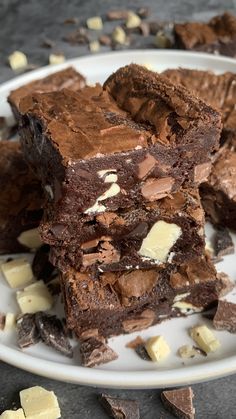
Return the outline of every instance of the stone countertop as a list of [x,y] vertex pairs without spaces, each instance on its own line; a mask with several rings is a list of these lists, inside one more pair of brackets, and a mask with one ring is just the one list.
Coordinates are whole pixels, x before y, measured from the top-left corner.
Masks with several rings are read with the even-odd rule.
[[[236,0],[168,0],[131,1],[117,0],[50,0],[24,0],[0,0],[0,83],[15,76],[14,72],[7,66],[7,56],[15,50],[23,51],[27,56],[30,64],[40,66],[48,64],[48,57],[51,52],[62,52],[67,59],[90,53],[86,45],[77,45],[73,46],[63,40],[64,36],[75,29],[75,24],[62,24],[66,18],[77,17],[81,22],[89,17],[96,15],[104,16],[107,10],[118,8],[129,8],[134,10],[140,6],[149,6],[152,13],[150,19],[169,20],[205,20],[226,10],[236,12]],[[63,419],[88,419],[92,417],[98,419],[107,417],[97,400],[98,395],[103,391],[113,395],[128,398],[138,399],[140,403],[141,419],[167,419],[173,417],[164,410],[160,400],[160,390],[141,390],[137,391],[98,389],[63,383],[36,376],[0,362],[0,412],[19,404],[18,394],[21,389],[35,385],[40,385],[55,391],[60,401]],[[236,375],[193,386],[195,397],[196,419],[232,419],[236,417],[235,411],[236,407]],[[152,41],[140,39],[133,42],[132,47],[139,48],[152,47]],[[44,39],[49,39],[56,44],[50,49],[41,46]],[[109,33],[114,25],[114,23],[107,22],[104,29]],[[109,47],[102,47],[101,52],[110,51]]]

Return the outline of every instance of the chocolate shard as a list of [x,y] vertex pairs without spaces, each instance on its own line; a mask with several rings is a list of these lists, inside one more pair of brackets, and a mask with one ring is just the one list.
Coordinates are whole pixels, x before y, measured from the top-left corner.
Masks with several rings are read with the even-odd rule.
[[138,419],[140,418],[139,407],[138,401],[134,400],[129,400],[113,397],[110,396],[106,394],[102,394],[100,398],[101,403],[104,408],[110,417],[117,419]]
[[55,268],[54,267],[50,262],[49,259],[49,253],[50,249],[49,245],[44,244],[44,245],[39,248],[36,252],[33,260],[32,267],[33,273],[37,280],[42,279],[46,284],[51,278],[51,276]]
[[67,357],[72,358],[73,356],[73,351],[70,343],[65,331],[63,324],[60,319],[53,315],[49,315],[42,312],[38,312],[35,316],[36,325],[39,331],[41,337],[43,341],[46,345],[51,347],[60,352]]
[[214,239],[214,246],[215,254],[217,257],[221,257],[230,254],[234,253],[234,245],[231,237],[229,233],[228,229],[224,228],[217,230]]
[[18,345],[21,349],[26,348],[39,342],[41,338],[35,321],[35,314],[25,314],[24,316],[20,317],[17,321],[17,341]]
[[219,300],[217,310],[215,315],[213,319],[213,324],[216,329],[221,330],[226,330],[230,332],[231,333],[236,333],[236,304],[229,302],[225,300]]
[[182,388],[174,390],[163,391],[161,394],[161,398],[163,403],[167,410],[168,410],[178,418],[183,419],[195,419],[195,410],[193,406],[193,402],[192,401],[194,396],[191,387],[185,387],[187,388]]
[[100,338],[91,337],[81,342],[80,346],[81,362],[83,366],[89,367],[93,367],[102,364],[110,362],[119,358],[115,351],[111,348]]

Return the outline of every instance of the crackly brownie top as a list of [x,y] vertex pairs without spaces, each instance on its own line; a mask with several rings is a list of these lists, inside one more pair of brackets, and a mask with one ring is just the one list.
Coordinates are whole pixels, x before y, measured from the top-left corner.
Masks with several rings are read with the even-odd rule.
[[216,44],[219,42],[227,43],[236,37],[236,18],[231,14],[226,12],[222,15],[212,18],[208,23],[194,22],[190,22],[182,24],[174,24],[174,30],[176,35],[182,42],[187,49],[192,49],[200,47],[203,45],[207,45]]
[[[85,78],[73,68],[71,67],[66,69],[52,74],[48,76],[38,80],[33,81],[27,84],[22,86],[17,89],[12,91],[9,96],[9,102],[17,108],[18,108],[20,100],[24,97],[34,92],[42,93],[43,92],[55,91],[67,88],[75,91],[80,89],[84,87],[85,83]],[[27,110],[27,102],[25,102],[25,109],[21,109],[22,112]]]
[[236,111],[235,107],[236,99],[236,74],[228,72],[226,73],[217,75],[209,71],[194,70],[188,69],[180,68],[178,69],[171,69],[167,70],[162,73],[169,80],[175,84],[182,85],[188,89],[195,95],[206,101],[212,106],[216,108],[222,112],[222,120],[225,128],[232,130],[236,130]]
[[42,194],[40,185],[24,160],[20,147],[19,142],[4,141],[0,141],[0,187],[1,191],[0,198],[0,218],[1,228],[3,228],[5,223],[8,221],[10,216],[16,215],[22,210],[27,209],[28,211],[39,210],[42,204]]

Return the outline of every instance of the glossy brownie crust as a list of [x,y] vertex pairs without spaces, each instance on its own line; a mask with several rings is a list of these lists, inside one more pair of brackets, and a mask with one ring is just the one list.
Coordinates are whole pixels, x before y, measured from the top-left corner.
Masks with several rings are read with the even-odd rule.
[[40,184],[24,160],[20,147],[19,142],[4,141],[0,141],[0,188],[1,192],[0,197],[0,254],[26,251],[26,248],[19,243],[17,239],[21,232],[36,227],[39,223],[42,216],[43,194]]
[[[201,207],[199,193],[195,190],[182,190],[170,196],[149,204],[138,207],[132,207],[125,211],[107,212],[96,215],[78,216],[77,222],[71,223],[66,219],[64,223],[48,223],[44,221],[41,225],[41,233],[43,240],[51,245],[51,262],[65,273],[71,266],[77,270],[88,271],[112,271],[136,269],[146,269],[156,266],[164,266],[170,262],[180,264],[203,253],[204,245],[204,213]],[[181,235],[167,253],[165,260],[161,260],[144,257],[139,252],[143,242],[155,224],[160,221],[181,227]],[[164,246],[163,238],[157,235],[155,240]],[[166,225],[166,235],[168,229],[168,225]]]
[[[189,314],[206,309],[215,304],[220,294],[225,288],[225,283],[216,273],[214,266],[206,259],[202,257],[188,264],[164,270],[160,269],[132,271],[123,273],[104,273],[96,276],[80,273],[72,270],[61,276],[62,287],[64,296],[65,309],[68,327],[74,331],[79,338],[83,338],[94,335],[101,335],[107,337],[140,330],[170,318]],[[187,307],[185,303],[191,303]]]
[[[84,87],[85,83],[85,78],[73,68],[69,66],[69,68],[52,74],[48,76],[38,80],[29,83],[11,92],[8,98],[8,101],[17,120],[19,116],[19,106],[20,100],[30,94],[35,93],[39,93],[53,91],[57,91],[66,88],[76,91]],[[21,110],[25,112],[27,111],[27,102],[25,102],[24,109]]]
[[212,18],[208,23],[192,22],[181,24],[175,24],[174,27],[175,40],[176,46],[182,49],[201,51],[212,53],[217,53],[232,57],[236,57],[236,17],[226,12],[222,15]]

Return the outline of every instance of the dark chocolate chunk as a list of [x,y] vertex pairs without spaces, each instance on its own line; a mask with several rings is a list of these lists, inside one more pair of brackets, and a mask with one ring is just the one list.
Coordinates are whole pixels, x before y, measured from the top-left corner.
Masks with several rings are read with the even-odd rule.
[[106,344],[103,340],[99,338],[91,337],[81,342],[80,346],[81,362],[83,366],[89,367],[93,367],[102,364],[110,362],[119,358],[115,351]]
[[55,42],[48,38],[45,38],[42,43],[41,46],[44,48],[53,48],[55,46]]
[[102,394],[100,400],[102,405],[108,414],[110,416],[115,419],[138,419],[140,418],[139,407],[138,401],[134,400],[123,399],[112,397],[106,394]]
[[71,358],[73,357],[73,351],[71,345],[65,332],[64,327],[60,319],[53,315],[49,315],[42,312],[38,312],[35,316],[35,321],[41,337],[44,343],[60,352],[64,355]]
[[35,314],[25,314],[25,315],[18,319],[17,322],[17,338],[18,346],[21,348],[26,348],[37,343],[41,340],[40,336],[35,320]]
[[99,41],[102,45],[109,46],[112,44],[112,38],[108,35],[104,34],[99,37]]
[[135,351],[137,354],[142,360],[151,361],[151,359],[147,352],[145,347],[144,344],[140,344],[136,346]]
[[74,17],[69,18],[65,19],[63,23],[66,24],[77,24],[79,22],[78,18]]
[[32,267],[33,273],[36,279],[40,280],[41,279],[46,283],[50,281],[53,272],[55,268],[54,267],[50,262],[49,259],[49,253],[50,249],[49,245],[44,244],[46,245],[41,246],[36,252],[33,260]]
[[196,346],[193,346],[194,350],[201,355],[205,357],[207,357],[207,353],[202,349]]
[[236,304],[229,302],[225,300],[219,300],[217,310],[213,320],[213,324],[216,329],[221,330],[227,330],[231,333],[236,333]]
[[74,44],[86,44],[89,42],[89,38],[87,32],[87,31],[85,28],[81,27],[70,33],[63,38],[64,41],[68,42],[73,45]]
[[0,330],[3,330],[5,325],[5,319],[6,317],[4,313],[0,313]]
[[214,239],[214,248],[215,254],[216,256],[221,258],[223,256],[234,253],[234,244],[228,230],[224,228],[225,229],[218,229],[216,232]]
[[163,403],[167,410],[174,414],[177,418],[184,419],[194,419],[195,415],[195,410],[193,406],[193,402],[192,401],[194,396],[191,387],[183,388],[173,390],[163,391],[161,394],[161,398]]

